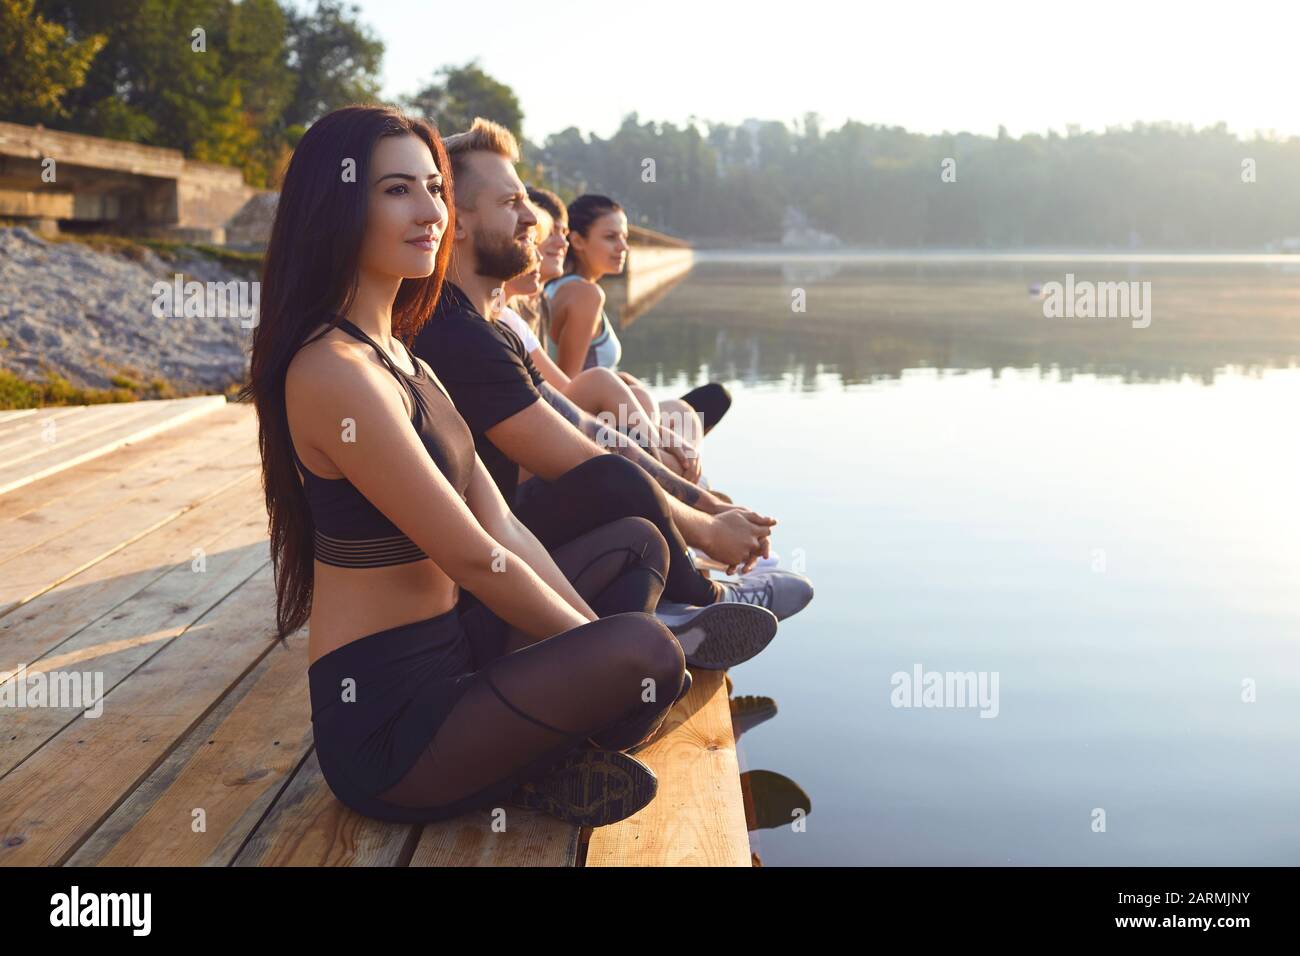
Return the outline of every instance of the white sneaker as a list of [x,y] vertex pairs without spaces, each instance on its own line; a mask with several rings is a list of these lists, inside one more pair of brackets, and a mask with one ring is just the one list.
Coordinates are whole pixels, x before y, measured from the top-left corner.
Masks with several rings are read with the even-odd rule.
[[760,572],[756,570],[735,582],[723,581],[717,582],[724,591],[722,601],[763,607],[773,612],[778,620],[784,620],[806,607],[813,597],[813,586],[808,578],[790,571],[774,570]]

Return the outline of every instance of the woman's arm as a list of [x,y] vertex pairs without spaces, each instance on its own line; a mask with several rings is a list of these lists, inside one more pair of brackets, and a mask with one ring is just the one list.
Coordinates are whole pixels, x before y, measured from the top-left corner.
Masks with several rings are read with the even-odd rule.
[[473,593],[503,620],[538,641],[586,623],[588,619],[544,581],[524,558],[509,551],[485,530],[430,458],[410,420],[403,398],[388,373],[353,355],[340,342],[336,346],[298,355],[286,378],[286,398],[305,445],[325,456],[364,496],[432,559],[453,581]]
[[506,504],[496,484],[476,455],[474,473],[467,491],[466,500],[471,511],[483,528],[506,550],[529,564],[548,586],[588,621],[596,620],[597,616],[577,592],[546,550],[527,527],[520,522]]
[[552,334],[558,346],[557,365],[572,379],[582,370],[586,355],[596,331],[596,325],[604,305],[604,293],[597,284],[583,281],[568,283],[557,292],[552,302]]
[[553,387],[562,392],[566,391],[572,380],[564,371],[557,366],[547,353],[546,348],[539,347],[528,354],[545,380]]

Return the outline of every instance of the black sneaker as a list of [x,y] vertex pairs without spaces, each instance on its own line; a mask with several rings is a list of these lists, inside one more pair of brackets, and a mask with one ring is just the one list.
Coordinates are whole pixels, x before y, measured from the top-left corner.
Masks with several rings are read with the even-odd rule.
[[631,816],[649,804],[657,793],[658,781],[653,771],[642,762],[622,752],[598,749],[581,749],[572,753],[541,777],[520,786],[509,799],[513,805],[543,812],[576,826],[595,827],[612,824]]

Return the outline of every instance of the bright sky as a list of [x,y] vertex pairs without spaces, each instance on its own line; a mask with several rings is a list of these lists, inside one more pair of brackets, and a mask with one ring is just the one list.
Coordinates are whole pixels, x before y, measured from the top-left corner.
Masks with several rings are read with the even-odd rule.
[[1272,130],[1284,135],[1300,135],[1300,111],[1296,107],[1295,3],[1134,0],[1072,3],[927,0],[868,3],[861,0],[603,0],[558,0],[549,4],[506,0],[448,3],[443,0],[360,0],[363,18],[386,44],[382,92],[388,97],[413,93],[441,66],[478,58],[485,71],[513,87],[524,109],[526,134],[535,141],[568,126],[609,136],[627,112],[637,111],[642,119],[683,122],[690,116],[735,123],[751,117],[789,121],[811,110],[822,114],[824,129],[851,118],[924,132],[964,131],[991,134],[1003,123],[1013,135],[1077,125],[1097,131],[1122,122],[1167,120],[1204,126],[1224,120],[1235,133]]

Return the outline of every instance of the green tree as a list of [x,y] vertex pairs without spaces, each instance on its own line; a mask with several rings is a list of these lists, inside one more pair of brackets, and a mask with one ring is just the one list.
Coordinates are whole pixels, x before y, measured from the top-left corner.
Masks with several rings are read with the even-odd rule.
[[403,102],[407,108],[433,121],[443,136],[466,130],[478,116],[500,123],[521,139],[523,115],[518,99],[511,88],[486,74],[475,60],[461,66],[447,66],[436,72],[434,82]]
[[216,40],[223,52],[222,70],[238,84],[240,107],[244,122],[257,137],[248,150],[234,162],[243,168],[247,181],[263,186],[274,177],[274,173],[289,151],[284,131],[284,113],[301,79],[290,67],[284,39],[289,20],[276,0],[243,0],[225,7]]
[[239,166],[249,182],[259,186],[271,182],[306,125],[337,106],[375,98],[383,46],[358,22],[356,8],[337,0],[323,0],[305,12],[272,0],[42,0],[42,13],[74,38],[103,35],[105,47],[87,72],[85,83],[70,96],[60,126],[80,132],[180,149],[193,158]]
[[259,134],[244,109],[245,97],[239,80],[228,67],[239,58],[231,55],[227,44],[233,4],[228,0],[45,0],[44,13],[63,24],[75,35],[103,34],[108,41],[91,65],[86,83],[68,97],[69,116],[62,126],[76,131],[180,149],[196,159],[242,165],[245,156],[255,148]]
[[74,42],[65,28],[38,15],[34,9],[34,0],[0,0],[0,118],[19,123],[47,123],[66,115],[63,103],[65,97],[84,83],[91,63],[106,41],[103,35],[91,35]]
[[283,128],[299,131],[332,110],[349,104],[375,101],[378,96],[380,71],[384,49],[383,44],[357,19],[358,9],[339,0],[319,0],[314,10],[302,12],[292,9],[286,11],[286,50],[289,66],[298,81],[283,114]]

